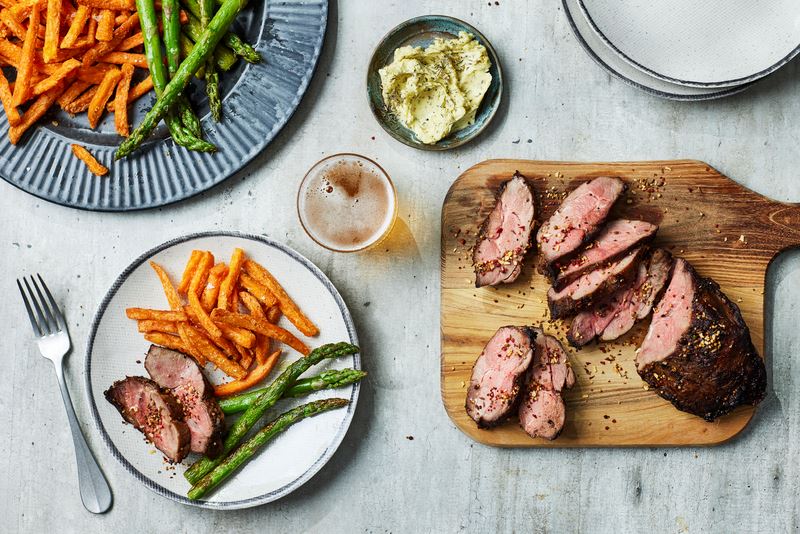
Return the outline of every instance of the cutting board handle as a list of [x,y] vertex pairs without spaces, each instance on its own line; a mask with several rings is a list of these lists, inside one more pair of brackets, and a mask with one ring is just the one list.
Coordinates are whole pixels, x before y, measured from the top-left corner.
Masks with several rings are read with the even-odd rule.
[[767,219],[772,232],[771,241],[777,245],[777,252],[792,248],[800,247],[800,204],[784,203],[773,203],[767,213]]

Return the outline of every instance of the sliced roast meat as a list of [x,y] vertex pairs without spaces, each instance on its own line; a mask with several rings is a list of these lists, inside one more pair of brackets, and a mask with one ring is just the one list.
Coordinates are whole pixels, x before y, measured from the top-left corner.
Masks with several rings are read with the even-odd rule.
[[628,285],[637,274],[639,263],[646,249],[640,247],[630,252],[622,258],[603,267],[583,275],[559,291],[552,287],[548,291],[548,305],[552,319],[557,319],[569,316],[590,308],[597,303],[601,303],[608,297],[618,290]]
[[536,333],[528,327],[506,326],[500,328],[489,341],[474,364],[466,400],[466,412],[482,428],[488,428],[499,424],[511,414],[517,405],[522,379],[532,360]]
[[559,262],[555,262],[556,276],[554,286],[559,290],[580,276],[618,259],[628,251],[649,242],[655,237],[658,227],[646,221],[632,220],[614,220],[607,224],[591,243],[585,247],[570,260],[562,264]]
[[181,409],[170,393],[160,388],[154,381],[141,377],[128,377],[114,383],[104,394],[107,400],[116,407],[126,422],[130,423],[139,431],[172,462],[181,462],[189,452],[191,439],[189,428],[182,420]]
[[155,382],[160,386],[170,391],[180,405],[184,419],[191,433],[191,451],[213,457],[217,456],[222,448],[222,439],[224,431],[224,416],[213,394],[213,388],[196,362],[190,357],[182,353],[151,344],[145,360],[145,368]]
[[540,254],[539,261],[540,270],[554,277],[553,264],[558,261],[564,262],[595,235],[607,217],[612,207],[626,189],[626,185],[621,179],[613,177],[598,177],[579,186],[567,196],[552,216],[542,225],[537,234],[537,242]]
[[562,393],[563,389],[573,387],[575,380],[575,376],[568,362],[567,354],[564,348],[556,338],[543,333],[541,329],[533,329],[536,333],[534,357],[526,376],[518,414],[521,427],[532,437],[540,437],[550,440],[556,439],[564,427],[566,411]]
[[592,309],[581,312],[573,320],[567,335],[570,344],[576,347],[584,346],[598,337],[604,341],[610,341],[618,338],[628,332],[634,325],[637,320],[644,319],[649,314],[656,299],[661,293],[668,280],[673,261],[670,253],[663,249],[656,249],[644,260],[639,265],[636,279],[630,284],[618,290],[607,299],[596,305]]
[[711,421],[730,412],[739,405],[756,405],[764,398],[766,387],[766,372],[763,360],[758,355],[751,340],[749,330],[742,317],[739,308],[725,296],[713,280],[700,277],[688,262],[679,258],[675,263],[668,288],[654,310],[654,315],[648,332],[636,358],[637,369],[641,377],[660,395],[671,402],[679,409]]
[[500,187],[494,207],[479,231],[478,240],[473,250],[473,260],[476,276],[476,287],[513,282],[519,275],[524,257],[530,246],[535,213],[533,191],[525,178],[518,173]]

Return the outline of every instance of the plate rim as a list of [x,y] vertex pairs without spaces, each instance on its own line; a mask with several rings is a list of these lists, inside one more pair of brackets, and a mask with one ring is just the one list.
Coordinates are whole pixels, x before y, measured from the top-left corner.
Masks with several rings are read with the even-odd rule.
[[735,87],[758,80],[778,70],[784,66],[800,53],[800,43],[784,57],[772,65],[755,73],[743,77],[715,82],[703,82],[691,80],[683,80],[662,74],[638,62],[620,50],[602,31],[594,20],[586,7],[584,0],[577,0],[583,14],[596,34],[618,55],[624,60],[636,68],[656,78],[680,85],[703,88],[716,88]]
[[[494,119],[501,105],[504,92],[504,83],[502,67],[499,56],[491,42],[486,36],[471,24],[461,19],[449,15],[432,14],[413,17],[398,24],[385,33],[374,48],[367,65],[366,82],[366,93],[367,101],[374,118],[384,131],[396,140],[409,147],[430,152],[442,152],[464,146],[477,138],[484,132]],[[390,129],[378,114],[377,99],[384,105],[382,95],[378,94],[374,99],[369,89],[369,81],[372,74],[371,67],[375,60],[377,54],[392,36],[403,29],[434,19],[442,19],[463,27],[463,29],[471,33],[481,41],[497,70],[497,92],[489,115],[480,127],[469,136],[451,144],[441,144],[449,135],[436,143],[428,145],[403,136]],[[413,132],[405,127],[414,136]]]
[[[319,279],[334,298],[344,320],[351,343],[358,345],[358,339],[353,319],[345,302],[333,283],[316,265],[294,249],[265,236],[235,231],[221,230],[191,233],[171,239],[144,252],[131,262],[115,280],[106,293],[92,318],[83,365],[85,392],[94,425],[112,456],[137,480],[154,493],[185,505],[206,509],[227,510],[249,508],[275,501],[291,493],[306,483],[331,459],[341,444],[353,420],[361,386],[360,382],[354,383],[345,417],[331,443],[305,472],[295,479],[279,488],[263,495],[235,501],[219,502],[201,500],[193,501],[166,488],[142,474],[117,448],[103,425],[92,393],[91,374],[92,353],[99,323],[104,315],[111,300],[132,273],[155,254],[179,244],[205,237],[232,237],[250,240],[278,249],[300,263]],[[353,354],[355,369],[361,369],[361,353]]]
[[[62,200],[56,196],[48,197],[40,192],[30,191],[0,172],[0,179],[27,194],[52,204],[82,211],[108,213],[119,213],[134,212],[170,206],[197,196],[216,187],[244,169],[275,140],[294,115],[307,92],[311,82],[317,72],[322,49],[327,37],[330,9],[329,0],[319,0],[322,8],[321,16],[322,22],[319,43],[315,44],[311,60],[311,68],[300,84],[288,111],[282,120],[276,122],[273,128],[274,134],[265,136],[264,144],[247,157],[240,160],[238,164],[231,166],[227,172],[220,173],[216,179],[200,187],[188,191],[182,196],[177,196],[168,200],[132,206],[107,207],[101,206],[76,205],[68,200]],[[258,45],[267,35],[264,29],[269,18],[268,3],[264,1],[262,18]],[[237,86],[252,68],[250,64],[246,64],[240,78],[234,85]],[[171,137],[155,141],[154,145],[170,141]],[[186,150],[176,145],[172,144],[176,150]],[[57,138],[61,135],[53,133]]]
[[600,58],[578,28],[571,9],[568,4],[569,0],[562,0],[562,6],[573,34],[583,50],[592,60],[610,74],[624,83],[654,96],[675,101],[697,102],[718,99],[737,94],[751,88],[758,80],[736,86],[725,88],[720,88],[720,91],[701,95],[684,95],[662,91],[648,86],[629,78]]

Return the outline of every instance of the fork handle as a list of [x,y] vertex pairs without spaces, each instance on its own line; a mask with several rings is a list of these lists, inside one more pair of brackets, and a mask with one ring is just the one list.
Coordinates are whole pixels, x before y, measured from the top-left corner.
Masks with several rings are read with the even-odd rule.
[[66,411],[73,439],[76,457],[79,482],[79,489],[83,505],[90,512],[97,514],[106,512],[111,507],[112,497],[110,487],[87,444],[76,417],[70,395],[64,378],[63,369],[60,362],[55,364],[55,370]]

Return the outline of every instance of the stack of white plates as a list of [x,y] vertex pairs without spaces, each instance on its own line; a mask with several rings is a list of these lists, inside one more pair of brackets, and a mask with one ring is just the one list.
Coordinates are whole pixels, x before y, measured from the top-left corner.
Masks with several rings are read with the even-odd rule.
[[658,96],[681,100],[699,100],[717,98],[738,92],[783,66],[800,52],[800,0],[562,0],[565,12],[576,37],[590,56],[608,71],[628,83]]

